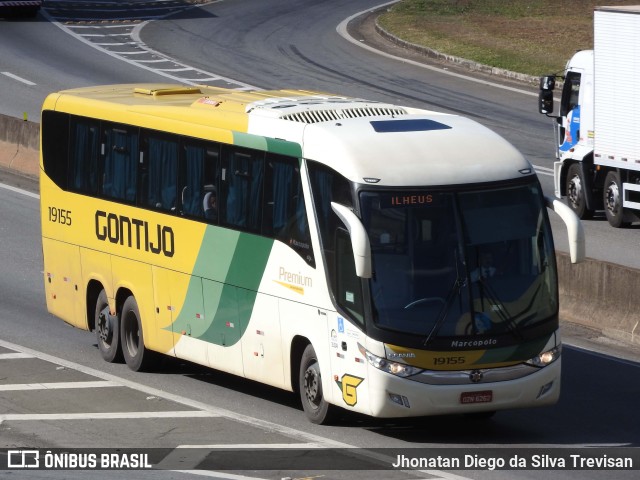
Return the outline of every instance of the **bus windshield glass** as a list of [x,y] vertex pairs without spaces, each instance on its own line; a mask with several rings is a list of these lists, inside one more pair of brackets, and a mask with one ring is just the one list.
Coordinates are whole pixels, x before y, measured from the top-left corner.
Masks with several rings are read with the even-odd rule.
[[524,329],[557,316],[558,302],[556,286],[557,276],[550,229],[539,182],[535,181],[526,184],[460,191],[437,189],[432,190],[360,192],[362,219],[371,241],[373,276],[370,282],[373,316],[376,327],[423,337],[426,345],[435,338],[486,335],[512,335],[519,339]]

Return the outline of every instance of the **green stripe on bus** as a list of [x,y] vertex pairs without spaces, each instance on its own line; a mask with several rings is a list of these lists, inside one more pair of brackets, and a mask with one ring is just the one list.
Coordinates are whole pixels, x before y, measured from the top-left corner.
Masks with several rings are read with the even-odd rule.
[[248,148],[255,149],[297,158],[302,158],[302,149],[299,144],[279,139],[268,138],[256,135],[249,134],[241,132],[233,132],[233,141],[235,145]]
[[[176,332],[184,332],[193,338],[197,338],[218,345],[231,346],[238,342],[246,330],[254,308],[258,288],[264,274],[274,241],[264,237],[208,227],[206,231],[194,270],[194,275],[190,281],[184,305],[171,327],[167,329]],[[198,306],[203,306],[205,315],[200,321],[195,321]]]

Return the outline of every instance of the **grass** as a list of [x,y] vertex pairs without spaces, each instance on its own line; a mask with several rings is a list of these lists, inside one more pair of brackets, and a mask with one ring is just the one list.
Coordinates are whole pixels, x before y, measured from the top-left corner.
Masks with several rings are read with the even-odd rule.
[[548,73],[562,71],[568,59],[578,50],[591,49],[593,44],[593,10],[596,5],[634,5],[640,3],[638,0],[618,0],[609,3],[600,1],[584,0],[403,0],[378,18],[381,27],[406,41],[431,48],[437,51],[516,72],[537,76]]

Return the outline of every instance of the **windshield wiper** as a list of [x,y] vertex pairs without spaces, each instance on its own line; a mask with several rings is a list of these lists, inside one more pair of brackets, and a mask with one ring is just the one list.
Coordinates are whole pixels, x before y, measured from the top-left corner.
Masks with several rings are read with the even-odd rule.
[[443,325],[448,315],[452,302],[455,297],[460,295],[462,287],[466,285],[466,279],[461,278],[459,268],[457,249],[454,252],[456,271],[456,277],[452,286],[445,300],[445,303],[438,316],[438,318],[429,332],[424,342],[424,346],[427,346],[439,331]]

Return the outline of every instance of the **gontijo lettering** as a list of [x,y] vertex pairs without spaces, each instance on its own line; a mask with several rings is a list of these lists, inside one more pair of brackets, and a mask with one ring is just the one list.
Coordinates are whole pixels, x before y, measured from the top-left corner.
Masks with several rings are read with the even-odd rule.
[[108,241],[114,244],[126,245],[130,248],[134,248],[157,254],[161,253],[168,257],[173,257],[175,250],[175,240],[173,230],[169,227],[158,224],[154,227],[150,227],[148,222],[138,219],[97,210],[95,216],[95,232],[98,239],[104,241]]

